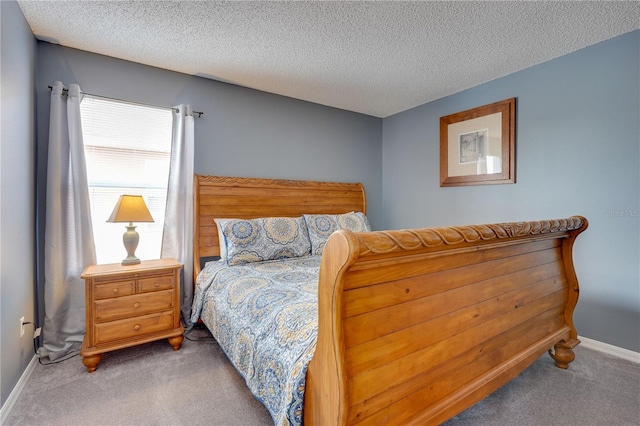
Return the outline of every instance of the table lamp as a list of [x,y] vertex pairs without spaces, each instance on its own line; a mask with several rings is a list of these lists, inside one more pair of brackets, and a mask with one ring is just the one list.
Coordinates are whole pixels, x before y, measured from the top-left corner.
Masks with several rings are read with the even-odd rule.
[[135,230],[136,226],[133,226],[133,222],[154,222],[154,221],[141,195],[121,195],[111,215],[107,221],[113,223],[128,222],[127,229],[123,236],[123,242],[128,255],[122,262],[122,265],[131,265],[141,263],[140,259],[135,256],[135,251],[139,242],[139,233]]

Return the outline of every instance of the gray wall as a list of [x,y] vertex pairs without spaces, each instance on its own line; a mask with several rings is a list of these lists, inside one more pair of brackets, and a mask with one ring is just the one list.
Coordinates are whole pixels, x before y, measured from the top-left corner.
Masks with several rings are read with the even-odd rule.
[[297,100],[198,77],[181,74],[46,43],[38,42],[39,71],[37,84],[38,104],[38,146],[45,148],[48,122],[49,96],[48,86],[59,80],[65,84],[78,83],[84,92],[144,103],[168,106],[186,103],[205,114],[195,120],[195,173],[253,177],[294,178],[317,180],[363,182],[367,191],[369,215],[373,226],[379,225],[382,202],[382,119]]
[[0,233],[1,237],[0,260],[0,312],[1,406],[4,404],[33,356],[33,328],[27,325],[24,337],[20,338],[19,320],[23,315],[26,321],[34,322],[34,147],[35,99],[34,88],[36,61],[36,42],[16,2],[1,1],[0,5],[1,33],[1,103],[0,200]]
[[[579,335],[640,352],[640,277],[639,273],[640,125],[640,30],[625,35],[471,89],[383,119],[383,174],[384,226],[390,228],[422,227],[506,221],[560,218],[576,214],[586,216],[590,227],[576,241],[574,261],[581,287],[580,299],[575,315],[575,324]],[[498,185],[439,188],[439,117],[512,97],[517,97],[517,183],[513,185]]]

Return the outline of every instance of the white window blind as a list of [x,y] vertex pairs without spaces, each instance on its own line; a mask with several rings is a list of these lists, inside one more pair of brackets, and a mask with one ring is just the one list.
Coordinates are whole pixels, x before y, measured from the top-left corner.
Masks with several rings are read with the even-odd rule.
[[125,229],[125,223],[106,223],[120,195],[125,194],[142,195],[153,218],[154,223],[134,223],[140,236],[140,242],[134,254],[141,260],[160,258],[171,149],[172,119],[171,110],[104,99],[85,95],[81,104],[81,116],[87,168],[93,230],[98,263],[118,263],[127,256],[122,240]]

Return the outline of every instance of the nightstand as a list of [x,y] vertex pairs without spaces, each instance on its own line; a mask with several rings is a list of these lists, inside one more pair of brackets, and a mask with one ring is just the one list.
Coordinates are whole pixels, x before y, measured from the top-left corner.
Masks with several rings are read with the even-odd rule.
[[144,261],[136,265],[108,264],[87,266],[81,277],[85,280],[86,320],[86,330],[80,354],[83,358],[83,363],[90,373],[95,371],[103,353],[161,339],[167,338],[174,350],[179,350],[182,342],[184,329],[180,321],[180,299],[179,276],[182,266],[175,259],[164,259]]

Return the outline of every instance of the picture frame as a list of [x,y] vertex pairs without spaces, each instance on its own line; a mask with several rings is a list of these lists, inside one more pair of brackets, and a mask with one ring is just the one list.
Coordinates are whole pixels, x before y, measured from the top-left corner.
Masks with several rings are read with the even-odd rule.
[[515,183],[515,97],[446,116],[440,118],[440,187]]

